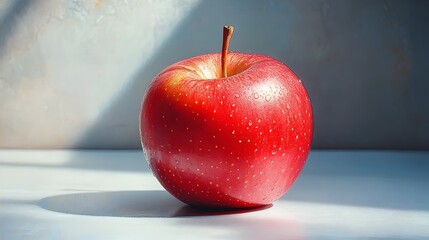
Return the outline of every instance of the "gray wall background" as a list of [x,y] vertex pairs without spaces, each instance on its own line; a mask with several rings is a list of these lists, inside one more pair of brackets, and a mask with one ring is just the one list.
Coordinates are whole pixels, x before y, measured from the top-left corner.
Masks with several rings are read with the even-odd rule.
[[230,47],[232,51],[266,54],[281,60],[293,69],[302,80],[310,95],[314,110],[314,148],[429,149],[429,81],[428,77],[429,35],[429,1],[375,1],[371,0],[317,1],[264,1],[250,0],[218,1],[178,0],[156,1],[118,0],[104,1],[55,0],[5,0],[0,2],[0,148],[139,148],[138,127],[138,115],[141,99],[148,84],[155,75],[165,67],[182,59],[219,50],[221,43],[221,26],[233,24],[236,28]]

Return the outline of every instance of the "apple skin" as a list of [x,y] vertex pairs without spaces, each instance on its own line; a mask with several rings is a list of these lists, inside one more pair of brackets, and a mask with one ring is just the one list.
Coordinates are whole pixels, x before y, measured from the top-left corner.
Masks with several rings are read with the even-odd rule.
[[301,172],[310,150],[313,128],[312,109],[307,92],[298,77],[286,66],[277,60],[263,55],[236,53],[228,53],[228,77],[221,78],[220,65],[221,53],[213,53],[195,57],[181,61],[166,68],[153,80],[143,99],[140,118],[140,135],[146,158],[155,176],[166,190],[183,202],[196,206],[235,208],[255,207],[272,203],[286,193]]

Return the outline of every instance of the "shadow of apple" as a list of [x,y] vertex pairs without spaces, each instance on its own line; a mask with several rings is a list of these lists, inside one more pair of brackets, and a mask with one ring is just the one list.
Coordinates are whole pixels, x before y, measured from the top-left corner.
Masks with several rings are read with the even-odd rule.
[[225,215],[230,214],[236,214],[262,210],[271,207],[271,205],[256,208],[242,209],[221,209],[193,207],[185,204],[174,198],[165,191],[157,190],[150,190],[148,191],[121,191],[99,192],[76,193],[52,196],[41,199],[36,204],[42,208],[51,211],[70,214],[94,216],[125,217],[149,217],[157,218],[203,216]]

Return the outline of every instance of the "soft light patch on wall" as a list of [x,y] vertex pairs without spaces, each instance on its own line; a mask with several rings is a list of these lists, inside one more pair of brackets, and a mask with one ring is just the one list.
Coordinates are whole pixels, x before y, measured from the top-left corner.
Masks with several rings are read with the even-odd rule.
[[140,68],[156,53],[157,49],[187,14],[197,4],[197,0],[175,1],[139,1],[135,0],[87,1],[76,0],[70,1],[47,0],[22,4],[19,9],[19,15],[9,11],[18,11],[14,5],[22,1],[9,1],[0,5],[0,13],[8,18],[7,36],[3,36],[4,43],[0,46],[0,142],[1,148],[44,148],[71,147],[94,122],[128,82],[132,80],[132,75]]

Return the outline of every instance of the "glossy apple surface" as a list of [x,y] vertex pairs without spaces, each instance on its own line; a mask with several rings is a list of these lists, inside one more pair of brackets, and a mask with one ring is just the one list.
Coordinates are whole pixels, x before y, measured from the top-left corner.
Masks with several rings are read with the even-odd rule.
[[156,177],[167,191],[183,202],[193,205],[237,208],[258,206],[268,204],[280,198],[291,186],[303,168],[310,149],[313,125],[311,104],[307,93],[300,80],[290,69],[280,62],[267,56],[252,54],[228,53],[228,77],[220,78],[220,52],[200,56],[181,61],[166,68],[152,82],[143,100],[140,118],[140,130],[142,145],[150,167]]

